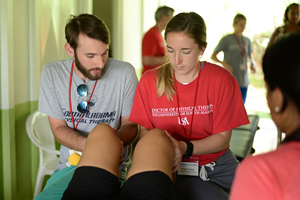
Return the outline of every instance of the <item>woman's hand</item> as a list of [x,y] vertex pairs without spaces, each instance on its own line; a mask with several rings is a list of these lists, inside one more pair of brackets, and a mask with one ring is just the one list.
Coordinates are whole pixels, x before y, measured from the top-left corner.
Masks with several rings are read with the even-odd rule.
[[172,172],[176,172],[178,169],[181,162],[183,156],[185,152],[187,147],[186,143],[182,141],[178,141],[171,136],[166,130],[165,132],[166,134],[172,143],[174,148],[174,152],[173,165]]
[[250,66],[251,72],[254,73],[256,72],[256,68],[253,62],[250,64]]

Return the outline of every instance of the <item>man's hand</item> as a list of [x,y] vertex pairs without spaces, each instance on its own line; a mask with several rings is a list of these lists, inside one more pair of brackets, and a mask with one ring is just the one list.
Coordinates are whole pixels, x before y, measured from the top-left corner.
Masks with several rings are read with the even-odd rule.
[[126,146],[132,143],[136,137],[138,133],[138,128],[137,124],[134,123],[129,121],[129,116],[130,115],[121,117],[121,124],[120,129],[116,131],[116,135],[123,141],[123,145]]
[[124,160],[124,156],[125,152],[124,150],[123,141],[122,141],[117,137],[118,138],[121,149],[120,153],[120,157],[119,164],[121,165]]

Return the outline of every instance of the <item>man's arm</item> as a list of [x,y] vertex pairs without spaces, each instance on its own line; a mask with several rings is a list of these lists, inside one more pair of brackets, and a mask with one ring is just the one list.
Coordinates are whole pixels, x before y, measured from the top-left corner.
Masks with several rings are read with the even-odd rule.
[[129,121],[129,115],[127,116],[121,117],[121,125],[120,129],[116,132],[117,136],[123,141],[123,145],[126,146],[130,144],[136,137],[138,133],[138,129],[137,124],[133,123],[134,122]]
[[64,120],[52,118],[53,117],[48,116],[48,117],[52,131],[54,135],[54,136],[59,143],[71,149],[78,151],[83,151],[86,141],[86,137],[85,137],[81,135],[77,132],[71,128],[67,126],[67,124]]
[[144,65],[151,66],[157,66],[166,62],[167,58],[166,60],[166,56],[142,56],[142,61]]

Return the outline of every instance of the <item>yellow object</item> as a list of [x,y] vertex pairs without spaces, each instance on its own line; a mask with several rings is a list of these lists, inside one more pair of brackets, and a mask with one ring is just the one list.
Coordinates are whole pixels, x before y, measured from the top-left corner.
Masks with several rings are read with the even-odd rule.
[[81,157],[80,155],[74,152],[74,153],[69,156],[68,160],[69,164],[73,165],[77,165]]

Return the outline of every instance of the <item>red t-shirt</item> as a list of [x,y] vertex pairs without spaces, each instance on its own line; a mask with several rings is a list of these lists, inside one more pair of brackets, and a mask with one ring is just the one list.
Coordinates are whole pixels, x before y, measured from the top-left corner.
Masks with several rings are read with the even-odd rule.
[[[142,42],[142,56],[165,56],[166,52],[166,49],[164,41],[162,36],[158,29],[154,27],[152,27],[144,36]],[[158,66],[148,66],[143,63],[143,69],[142,74],[143,74],[148,70]]]
[[[235,128],[242,125],[248,124],[249,122],[244,106],[239,87],[234,77],[225,69],[210,63],[206,62],[202,71],[201,70],[195,106],[194,104],[195,96],[195,92],[197,85],[198,78],[186,86],[176,82],[178,91],[179,103],[179,108],[181,117],[180,121],[178,110],[177,95],[173,96],[173,100],[168,100],[165,94],[158,98],[156,92],[156,77],[155,70],[151,70],[144,74],[138,85],[130,117],[130,121],[138,124],[150,130],[154,128],[159,128],[168,131],[173,137],[179,141],[186,140],[198,140],[209,136],[215,134]],[[214,161],[228,150],[227,149],[217,153],[202,155],[198,156],[200,160],[199,165],[203,165]],[[193,110],[194,112],[191,135],[187,135],[191,127],[191,121]]]
[[290,200],[299,199],[300,169],[300,142],[289,142],[280,145],[276,150],[268,153],[255,156],[251,156],[243,160],[237,169],[230,196],[230,200],[241,200],[239,199],[248,200]]

